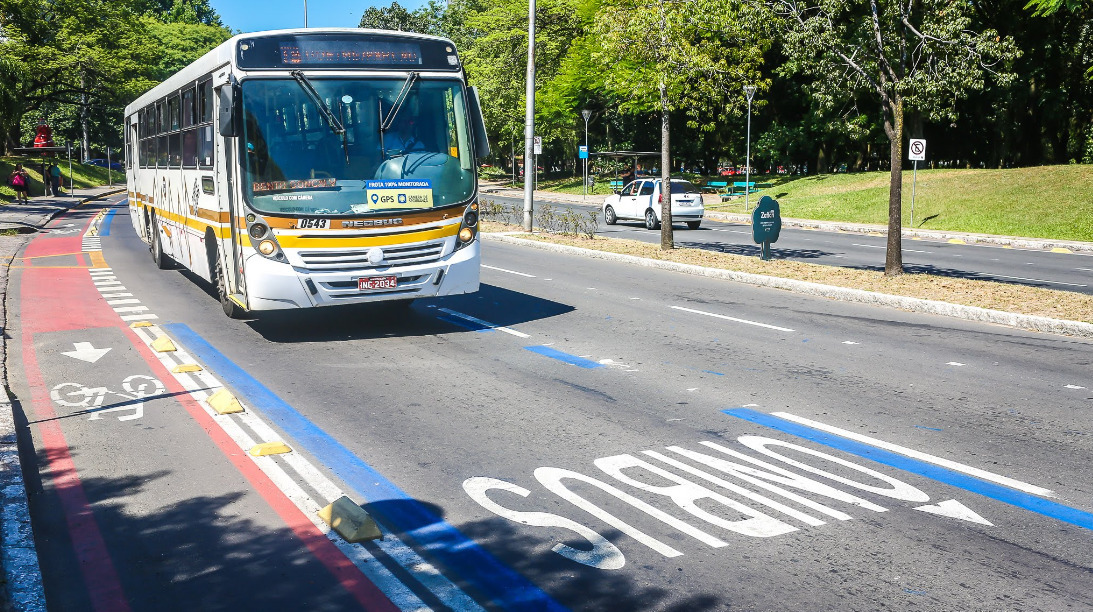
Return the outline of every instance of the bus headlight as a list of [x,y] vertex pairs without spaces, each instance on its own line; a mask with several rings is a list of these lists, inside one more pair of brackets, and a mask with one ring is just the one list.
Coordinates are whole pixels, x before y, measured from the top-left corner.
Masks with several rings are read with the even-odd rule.
[[455,248],[457,250],[472,243],[475,239],[477,235],[477,229],[479,218],[477,202],[471,204],[465,209],[459,232],[458,231],[457,242]]
[[275,243],[271,240],[262,240],[258,245],[257,249],[261,254],[266,256],[270,256],[276,251],[276,247]]
[[268,227],[261,223],[253,223],[249,229],[249,233],[252,238],[256,240],[260,240],[264,237],[268,231]]

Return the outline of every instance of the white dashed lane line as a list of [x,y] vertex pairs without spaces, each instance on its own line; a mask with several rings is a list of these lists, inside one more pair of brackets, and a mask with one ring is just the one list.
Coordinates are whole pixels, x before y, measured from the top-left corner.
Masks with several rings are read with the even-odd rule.
[[709,312],[698,310],[677,306],[671,306],[672,309],[693,313],[736,322],[786,332],[794,332],[795,330],[774,325],[727,316]]
[[529,274],[511,270],[492,266],[484,265],[484,264],[480,267],[487,269],[511,274],[529,278],[536,278],[536,276]]

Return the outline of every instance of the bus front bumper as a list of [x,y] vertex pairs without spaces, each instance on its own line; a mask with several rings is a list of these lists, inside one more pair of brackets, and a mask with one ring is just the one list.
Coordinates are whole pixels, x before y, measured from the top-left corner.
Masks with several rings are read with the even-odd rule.
[[[479,289],[479,260],[481,239],[476,239],[471,244],[456,251],[439,261],[426,264],[353,271],[320,271],[302,270],[285,263],[275,262],[256,254],[249,255],[245,262],[248,310],[255,311],[300,308],[412,299],[471,293]],[[395,288],[364,290],[360,289],[360,278],[395,277],[397,282]]]

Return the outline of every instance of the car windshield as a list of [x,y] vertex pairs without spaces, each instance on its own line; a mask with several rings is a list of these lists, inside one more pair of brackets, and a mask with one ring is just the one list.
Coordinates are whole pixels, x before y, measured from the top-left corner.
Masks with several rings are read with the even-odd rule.
[[671,194],[696,194],[701,193],[699,189],[689,181],[671,181]]
[[[438,207],[467,202],[474,194],[475,174],[463,87],[460,81],[395,78],[375,79],[322,78],[249,79],[242,83],[243,117],[243,171],[245,199],[258,211],[277,214],[346,215],[382,214],[394,211]],[[387,130],[380,130],[385,118],[391,122]]]

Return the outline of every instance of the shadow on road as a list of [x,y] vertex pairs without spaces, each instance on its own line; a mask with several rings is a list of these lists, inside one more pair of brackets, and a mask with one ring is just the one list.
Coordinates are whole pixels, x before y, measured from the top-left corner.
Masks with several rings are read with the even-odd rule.
[[[725,609],[719,595],[688,592],[668,586],[660,587],[637,583],[626,572],[594,569],[573,562],[553,552],[551,548],[560,542],[577,549],[588,550],[590,546],[587,541],[564,530],[547,530],[542,537],[528,537],[525,530],[518,530],[512,522],[498,517],[454,525],[462,534],[474,541],[511,569],[526,577],[532,577],[538,586],[547,590],[561,603],[574,609],[623,611],[636,610],[693,611]],[[384,517],[397,516],[418,516],[422,519],[403,526],[403,530],[394,532],[406,541],[413,541],[407,534],[414,531],[425,532],[431,525],[422,513],[422,505],[437,521],[443,518],[443,509],[424,502],[387,500],[363,506],[382,524],[390,524]],[[444,572],[450,579],[481,602],[484,598],[454,572]],[[616,542],[624,536],[619,532],[608,529],[601,532],[605,537]]]
[[[483,283],[478,293],[415,301],[409,305],[399,302],[335,306],[312,309],[261,312],[247,324],[269,342],[280,343],[325,342],[381,338],[439,335],[483,329],[484,325],[440,309],[451,310],[491,324],[506,327],[565,314],[574,310],[573,306]],[[217,299],[209,283],[189,273],[183,273],[202,287],[213,299]]]

